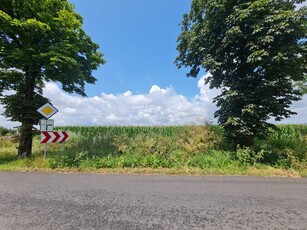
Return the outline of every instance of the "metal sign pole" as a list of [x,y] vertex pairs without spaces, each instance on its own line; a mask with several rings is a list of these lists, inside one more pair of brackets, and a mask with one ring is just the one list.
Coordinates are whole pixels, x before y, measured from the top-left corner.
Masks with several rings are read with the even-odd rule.
[[[62,142],[65,142],[68,138],[69,137],[67,133],[68,132],[53,132],[54,124],[54,120],[50,119],[48,119],[54,115],[54,114],[58,112],[58,110],[52,105],[48,103],[46,103],[46,104],[39,108],[37,111],[47,119],[41,119],[39,123],[40,124],[41,138],[41,143],[45,143],[44,148],[44,160],[46,160],[47,143]],[[61,152],[63,153],[64,148],[63,143],[61,145]]]
[[47,143],[45,143],[44,148],[44,160],[46,160],[46,153],[47,147]]

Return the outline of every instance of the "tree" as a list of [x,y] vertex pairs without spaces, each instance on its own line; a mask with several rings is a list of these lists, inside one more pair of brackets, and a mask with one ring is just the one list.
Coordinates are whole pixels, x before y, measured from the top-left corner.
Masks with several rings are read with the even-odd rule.
[[213,75],[205,80],[212,88],[220,88],[222,92],[214,100],[219,108],[214,115],[218,118],[218,122],[224,126],[226,137],[238,144],[249,147],[254,148],[254,141],[255,137],[263,138],[267,134],[268,128],[273,125],[268,123],[268,118],[273,117],[277,121],[296,113],[289,109],[292,102],[300,99],[300,92],[293,86],[293,82],[303,81],[306,74],[306,7],[295,11],[295,4],[305,2],[298,0],[255,0],[251,1],[243,0],[193,0],[189,14],[184,15],[182,23],[182,32],[178,38],[178,47],[179,55],[176,60],[177,67],[191,67],[188,76],[196,77],[202,67]]
[[[98,52],[99,46],[90,40],[92,39],[82,30],[82,17],[74,11],[74,6],[66,0],[0,0],[0,91],[1,101],[5,106],[5,110],[4,115],[14,121],[18,121],[22,123],[18,152],[19,157],[27,157],[31,156],[32,143],[32,126],[38,123],[40,115],[35,111],[41,106],[49,100],[43,97],[42,92],[45,82],[51,81],[60,82],[64,91],[71,93],[75,93],[85,96],[84,87],[86,83],[94,84],[96,80],[92,75],[92,70],[97,69],[99,65],[105,63],[102,53]],[[4,90],[14,90],[15,94],[2,96]]]
[[303,81],[295,82],[294,86],[298,88],[301,92],[301,94],[307,94],[307,76],[305,76],[305,79]]

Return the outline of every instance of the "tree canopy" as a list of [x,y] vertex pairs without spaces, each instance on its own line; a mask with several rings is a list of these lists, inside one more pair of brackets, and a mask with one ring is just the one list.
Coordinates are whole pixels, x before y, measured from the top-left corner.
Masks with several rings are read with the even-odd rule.
[[295,4],[305,2],[300,0],[285,1],[269,0],[255,0],[251,1],[241,0],[193,0],[190,12],[184,15],[182,23],[182,32],[178,38],[178,47],[179,55],[176,60],[177,67],[191,67],[188,76],[197,77],[202,67],[212,74],[206,81],[212,88],[220,88],[223,92],[214,99],[219,108],[215,115],[220,123],[224,125],[226,137],[238,144],[253,147],[254,137],[264,137],[269,126],[268,119],[272,117],[277,121],[296,113],[289,109],[292,102],[300,99],[300,91],[294,87],[293,82],[303,81],[306,76],[306,50],[307,26],[306,21],[307,15],[305,6],[296,11]]
[[[32,124],[37,124],[40,115],[35,111],[49,99],[43,97],[42,92],[45,82],[52,81],[59,82],[65,91],[71,93],[75,93],[85,96],[85,92],[84,87],[86,83],[94,84],[96,80],[92,75],[92,71],[98,68],[100,64],[104,63],[103,55],[98,51],[99,47],[98,44],[94,43],[82,28],[83,20],[81,16],[74,11],[74,6],[66,0],[1,0],[0,7],[0,95],[6,90],[13,90],[15,93],[11,95],[2,96],[1,101],[5,106],[5,116],[10,117],[14,121],[22,122],[22,131],[28,134],[26,138],[28,142],[31,135]],[[24,154],[30,156],[29,147],[26,150],[22,140],[20,140],[19,155]],[[22,134],[21,139],[25,136]]]

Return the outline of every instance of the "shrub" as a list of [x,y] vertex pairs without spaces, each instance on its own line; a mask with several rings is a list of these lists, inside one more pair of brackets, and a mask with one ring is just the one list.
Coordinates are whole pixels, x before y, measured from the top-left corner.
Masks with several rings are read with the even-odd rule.
[[0,136],[4,136],[8,134],[13,134],[14,132],[14,131],[0,126]]
[[61,155],[57,157],[56,157],[49,161],[49,166],[52,168],[59,168],[70,167],[74,167],[78,168],[83,161],[89,160],[89,157],[88,152],[84,151],[83,151],[76,154],[72,153],[66,153],[65,155]]
[[162,132],[164,128],[170,129],[170,127],[160,127],[161,132],[135,132],[133,138],[128,136],[132,134],[123,134],[114,136],[113,141],[114,146],[117,151],[121,154],[130,154],[135,153],[143,155],[153,154],[157,154],[165,156],[177,151],[181,151],[190,154],[198,154],[202,153],[211,149],[217,148],[220,144],[222,139],[220,135],[211,130],[210,126],[187,126],[185,127],[172,127],[177,132]]
[[222,139],[221,136],[213,131],[212,130],[210,126],[191,126],[191,127],[187,129],[186,133],[183,135],[179,141],[179,144],[182,150],[188,153],[193,154],[199,154],[207,151],[213,149],[217,148],[220,144]]
[[307,125],[279,125],[276,130],[272,130],[267,140],[257,140],[256,144],[256,148],[260,151],[260,150],[264,151],[263,158],[261,161],[262,163],[269,164],[275,166],[281,166],[287,168],[294,166],[294,165],[299,166],[306,167],[307,153]]
[[238,148],[236,152],[236,157],[241,164],[246,165],[255,165],[256,163],[260,163],[260,160],[263,159],[264,151],[262,150],[258,152],[252,151],[250,148],[246,147],[244,148]]

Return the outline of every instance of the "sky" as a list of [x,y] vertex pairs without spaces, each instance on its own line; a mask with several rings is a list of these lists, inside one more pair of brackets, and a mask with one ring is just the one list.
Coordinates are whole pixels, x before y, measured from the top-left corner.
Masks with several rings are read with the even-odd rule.
[[[53,104],[59,111],[53,118],[57,126],[72,125],[170,125],[199,124],[209,120],[214,121],[213,115],[216,108],[211,99],[218,94],[219,90],[210,90],[204,84],[204,78],[207,74],[204,69],[198,78],[186,78],[187,69],[177,69],[174,61],[178,53],[176,49],[177,44],[176,40],[181,31],[180,24],[183,14],[189,11],[191,1],[183,0],[100,0],[70,0],[76,7],[76,11],[84,18],[84,29],[94,42],[98,43],[107,63],[92,73],[97,79],[96,85],[86,85],[86,93],[88,97],[83,98],[79,96],[68,94],[62,91],[56,83],[47,83],[44,89],[44,95],[50,99]],[[303,100],[293,104],[292,108],[299,114],[283,121],[283,123],[307,123],[307,99],[305,95]],[[0,126],[11,128],[19,124],[17,123],[9,122],[7,118],[0,115]],[[5,109],[0,104],[0,114]]]
[[105,56],[107,63],[94,73],[98,81],[95,86],[90,85],[86,88],[88,96],[92,96],[97,95],[102,92],[109,93],[121,93],[129,90],[135,93],[148,93],[149,90],[155,83],[164,88],[172,85],[178,93],[188,96],[194,96],[197,92],[197,79],[190,79],[186,78],[187,70],[178,70],[174,63],[177,53],[176,48],[177,44],[176,41],[180,31],[179,23],[181,22],[183,14],[189,11],[190,5],[190,1],[182,0],[111,0],[93,0],[89,1],[79,0],[70,1],[76,6],[76,11],[84,17],[84,29],[100,47]]

